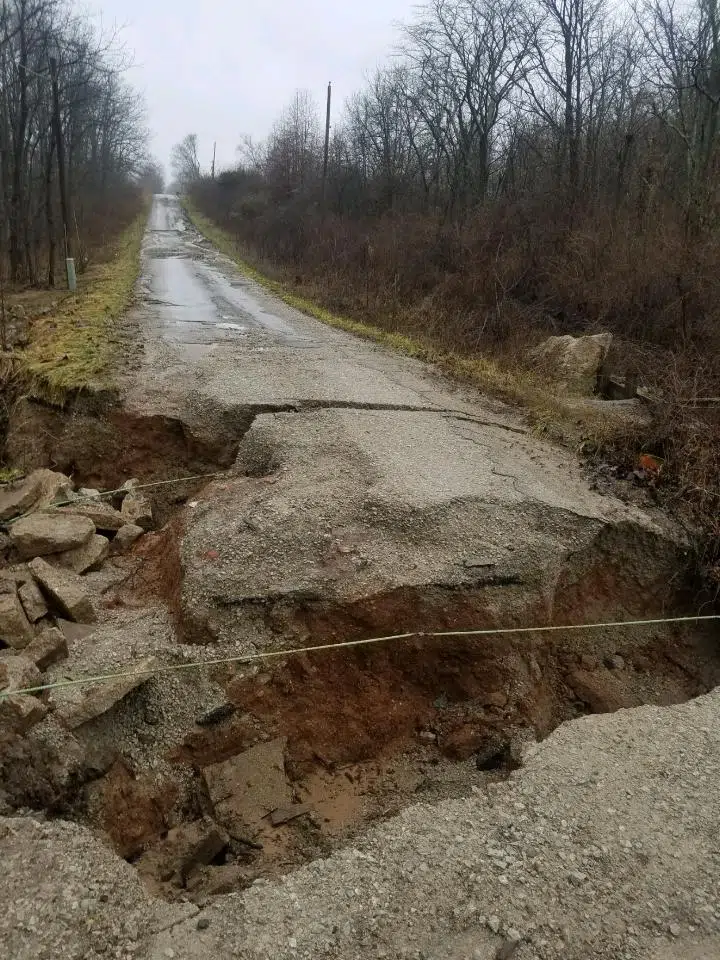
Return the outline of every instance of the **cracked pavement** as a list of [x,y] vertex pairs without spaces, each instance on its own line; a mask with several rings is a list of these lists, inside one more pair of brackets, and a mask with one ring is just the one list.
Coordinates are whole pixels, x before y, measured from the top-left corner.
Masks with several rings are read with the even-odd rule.
[[[381,625],[402,628],[476,626],[545,621],[582,613],[583,583],[574,585],[575,609],[565,598],[558,612],[555,593],[570,579],[578,557],[604,556],[608,527],[618,532],[616,565],[629,571],[634,590],[621,592],[607,604],[611,618],[639,614],[661,602],[677,564],[678,539],[670,523],[590,491],[572,455],[535,439],[515,412],[439,375],[431,367],[312,320],[279,301],[243,274],[193,229],[175,197],[156,197],[144,248],[141,296],[134,317],[144,336],[142,368],[128,386],[126,407],[132,414],[176,415],[190,439],[239,445],[238,459],[228,476],[207,487],[184,516],[182,604],[185,634],[192,641],[217,642],[242,651],[272,647],[291,638],[304,643],[319,630],[318,642],[337,632],[324,618],[307,628],[307,603],[344,610],[343,628],[357,634],[380,624],[367,616],[367,602],[409,591],[418,598],[414,608],[402,607],[411,622],[393,624],[389,612]],[[460,616],[448,602],[447,590],[474,591],[474,603]],[[486,572],[480,579],[471,561],[482,554]],[[635,548],[637,530],[653,564]],[[418,596],[426,587],[433,601]]]

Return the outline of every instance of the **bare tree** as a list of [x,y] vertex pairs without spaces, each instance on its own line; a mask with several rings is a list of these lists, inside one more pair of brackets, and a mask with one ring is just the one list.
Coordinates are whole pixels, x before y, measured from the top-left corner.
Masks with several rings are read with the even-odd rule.
[[445,157],[447,182],[452,207],[486,199],[499,126],[512,95],[528,69],[535,28],[517,0],[434,0],[422,12],[418,20],[406,28],[404,52],[416,75],[414,106]]
[[281,193],[288,196],[305,187],[316,188],[321,168],[321,130],[317,106],[308,91],[299,89],[274,126],[266,147],[265,167],[267,176]]
[[673,0],[652,0],[637,13],[638,21],[647,44],[646,81],[655,94],[653,103],[656,114],[681,146],[684,162],[682,201],[688,230],[694,232],[711,213],[710,202],[718,146],[720,99],[720,19],[716,0],[702,0],[695,6],[678,9]]
[[[138,196],[133,177],[146,155],[146,133],[141,100],[125,86],[120,75],[128,63],[114,35],[98,34],[65,0],[5,0],[0,7],[0,200],[4,230],[0,242],[11,281],[38,282],[45,266],[50,284],[55,282],[56,249],[70,238],[59,231],[57,162],[60,146],[67,162],[65,221],[80,247],[80,258],[83,262],[92,243],[100,244],[124,219],[123,210],[135,209]],[[53,123],[52,87],[50,73],[50,60],[56,61],[60,111],[59,126]]]
[[198,139],[196,134],[188,134],[182,141],[174,146],[171,153],[171,165],[174,177],[181,189],[185,190],[200,178],[201,173],[198,155]]

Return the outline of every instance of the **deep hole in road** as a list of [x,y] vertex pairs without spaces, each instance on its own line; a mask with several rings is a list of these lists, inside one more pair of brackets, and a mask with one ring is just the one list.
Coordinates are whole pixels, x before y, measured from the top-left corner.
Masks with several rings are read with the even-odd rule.
[[[11,809],[29,807],[92,825],[126,859],[134,864],[150,889],[164,897],[200,899],[246,886],[259,877],[273,877],[350,841],[371,824],[415,802],[434,802],[480,790],[520,765],[526,749],[567,719],[639,705],[682,702],[720,683],[720,657],[712,632],[696,628],[681,631],[654,629],[580,648],[567,635],[434,638],[417,636],[385,645],[294,655],[261,667],[222,665],[207,669],[221,702],[204,704],[190,721],[182,719],[172,748],[153,742],[159,715],[172,721],[178,696],[196,700],[200,675],[187,671],[169,684],[151,679],[114,708],[129,713],[147,752],[157,751],[150,768],[119,748],[84,760],[69,777],[58,778],[59,760],[48,747],[17,739],[5,746],[0,767]],[[212,437],[197,437],[179,419],[135,416],[114,405],[102,410],[78,407],[68,414],[28,404],[10,431],[16,458],[70,472],[85,485],[113,488],[131,475],[144,482],[223,470],[231,466],[252,417],[240,417]],[[451,623],[474,627],[496,624],[483,619],[482,596],[460,590],[437,593],[430,603],[418,590],[377,595],[353,606],[307,601],[284,615],[310,625],[314,643],[405,629],[441,630]],[[133,555],[142,565],[142,575],[117,587],[107,604],[166,604],[181,629],[183,616],[180,602],[182,507],[208,481],[200,480],[184,487],[149,490],[162,529],[140,540]],[[594,596],[592,618],[601,619],[608,592],[619,588],[610,573],[595,568],[560,612],[564,622],[587,620],[586,602]]]

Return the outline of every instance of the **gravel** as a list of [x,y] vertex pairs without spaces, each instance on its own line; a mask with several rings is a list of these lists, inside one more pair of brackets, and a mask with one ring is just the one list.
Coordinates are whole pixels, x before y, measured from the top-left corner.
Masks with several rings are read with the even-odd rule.
[[574,721],[529,750],[524,767],[507,780],[474,792],[470,798],[414,806],[369,832],[357,844],[304,867],[274,883],[258,879],[247,892],[218,898],[200,914],[190,907],[187,921],[167,927],[168,905],[145,898],[134,873],[81,827],[21,818],[0,820],[2,860],[0,932],[8,955],[21,960],[38,957],[124,956],[266,960],[401,958],[436,960],[495,957],[507,941],[520,941],[512,957],[623,960],[720,957],[720,852],[717,845],[717,765],[720,752],[720,689],[687,704],[665,708],[645,707]]

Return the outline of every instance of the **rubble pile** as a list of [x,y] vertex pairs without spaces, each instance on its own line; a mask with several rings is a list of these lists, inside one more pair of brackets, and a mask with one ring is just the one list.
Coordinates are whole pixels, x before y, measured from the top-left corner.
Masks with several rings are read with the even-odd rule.
[[[128,480],[119,491],[108,496],[88,487],[75,490],[70,477],[47,469],[38,469],[23,479],[0,488],[0,685],[0,729],[22,734],[45,717],[51,707],[47,691],[37,691],[37,695],[18,693],[26,688],[43,686],[43,672],[68,656],[68,645],[73,635],[70,624],[95,624],[98,617],[84,575],[99,569],[109,557],[126,552],[153,525],[152,505],[139,488],[137,479]],[[83,705],[71,726],[107,707],[94,701]],[[124,696],[135,685],[126,677],[118,696]],[[103,692],[104,701],[111,702],[114,690],[110,684]]]

